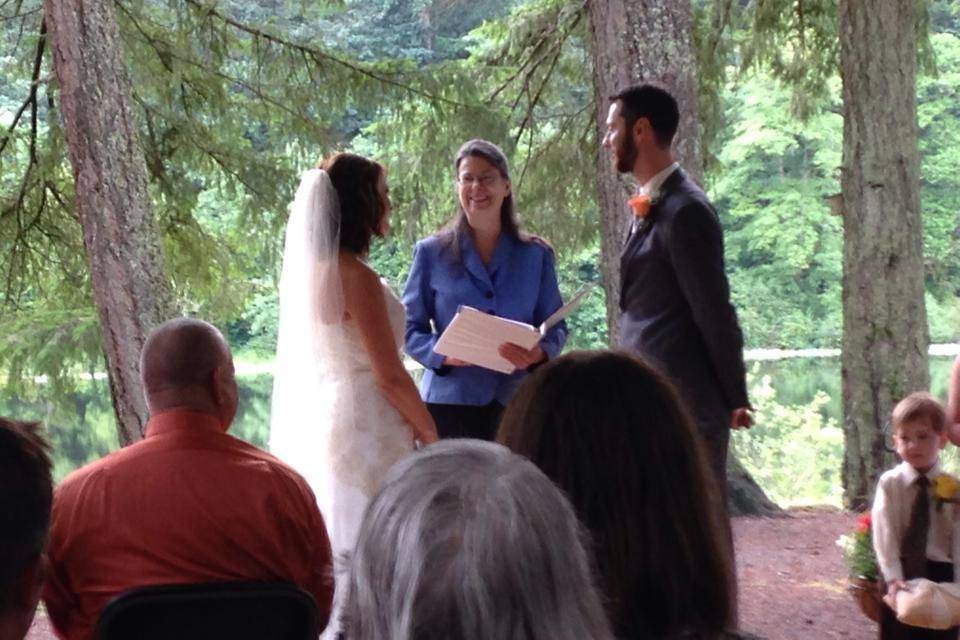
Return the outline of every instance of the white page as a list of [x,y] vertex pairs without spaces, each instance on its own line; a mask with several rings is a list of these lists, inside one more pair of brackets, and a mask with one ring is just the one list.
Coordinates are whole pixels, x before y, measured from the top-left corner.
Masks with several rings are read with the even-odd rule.
[[512,373],[515,369],[514,365],[499,355],[498,349],[501,344],[508,342],[516,344],[526,349],[531,349],[539,342],[541,335],[535,328],[524,323],[488,314],[467,306],[462,306],[436,343],[434,350],[438,354],[462,360],[473,364],[504,373]]
[[545,335],[550,329],[573,313],[580,305],[593,289],[594,284],[586,284],[578,290],[570,300],[547,318],[539,327],[539,331],[541,335]]

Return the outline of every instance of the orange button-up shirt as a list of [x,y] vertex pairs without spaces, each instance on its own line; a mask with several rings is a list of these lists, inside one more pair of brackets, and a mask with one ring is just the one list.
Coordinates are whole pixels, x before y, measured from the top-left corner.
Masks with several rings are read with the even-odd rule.
[[145,439],[71,473],[58,487],[54,499],[49,549],[50,571],[44,593],[48,613],[59,636],[68,640],[89,639],[105,604],[119,593],[134,587],[163,584],[239,581],[290,581],[314,595],[324,624],[329,616],[333,592],[331,546],[313,494],[302,477],[273,456],[225,433],[217,418],[201,413],[173,409],[153,416],[148,423]]

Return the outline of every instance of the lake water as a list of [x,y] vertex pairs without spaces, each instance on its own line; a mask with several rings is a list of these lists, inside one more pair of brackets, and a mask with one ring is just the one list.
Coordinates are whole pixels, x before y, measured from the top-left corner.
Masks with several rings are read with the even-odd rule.
[[[774,398],[763,401],[764,409],[756,427],[749,432],[736,434],[734,443],[748,467],[754,464],[759,483],[778,501],[789,504],[819,502],[839,504],[839,467],[842,456],[842,442],[838,439],[841,411],[839,358],[821,357],[748,362],[751,396],[755,404],[763,386],[768,380]],[[44,422],[54,448],[55,478],[59,480],[73,469],[102,456],[118,446],[107,380],[83,380],[74,390],[58,391],[50,385],[37,384],[31,393],[16,396],[0,392],[0,415]],[[239,374],[240,406],[231,433],[262,448],[268,441],[272,377],[269,373]],[[931,357],[932,393],[945,400],[953,357]],[[816,404],[815,412],[796,416],[799,409]],[[789,419],[802,421],[794,425],[787,423]],[[958,457],[951,450],[949,460]]]

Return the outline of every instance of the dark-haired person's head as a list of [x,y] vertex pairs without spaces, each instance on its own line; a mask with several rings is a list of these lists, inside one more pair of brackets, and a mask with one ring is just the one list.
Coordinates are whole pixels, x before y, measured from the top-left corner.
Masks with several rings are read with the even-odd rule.
[[725,546],[711,498],[710,476],[692,422],[672,385],[656,370],[635,357],[620,352],[573,352],[541,366],[524,382],[504,412],[496,440],[531,460],[568,495],[593,539],[597,564],[615,634],[620,637],[657,638],[688,632],[710,634],[719,633],[728,625],[730,597]]
[[507,638],[518,640],[612,639],[573,508],[556,486],[533,464],[498,444],[463,438],[438,442],[394,464],[366,511],[352,560],[344,613],[347,640],[377,640],[396,637],[412,640],[481,640]]
[[19,422],[0,417],[0,640],[23,638],[30,626],[39,598],[46,569],[44,551],[48,535],[53,489],[48,445],[40,433],[39,424]]
[[238,392],[231,352],[227,341],[216,327],[202,320],[184,317],[169,320],[156,327],[148,336],[141,353],[141,375],[147,407],[152,415],[174,409],[192,410],[217,417],[224,429],[228,428],[236,414],[238,403]]
[[338,195],[340,211],[340,247],[361,255],[367,254],[373,236],[383,237],[387,231],[390,203],[385,168],[377,162],[356,154],[343,152],[333,155],[322,162],[318,167],[327,172]]
[[679,125],[679,110],[675,98],[664,89],[648,83],[629,87],[610,97],[611,103],[607,119],[607,129],[602,143],[613,151],[616,170],[622,173],[632,172],[638,158],[645,150],[669,152]]

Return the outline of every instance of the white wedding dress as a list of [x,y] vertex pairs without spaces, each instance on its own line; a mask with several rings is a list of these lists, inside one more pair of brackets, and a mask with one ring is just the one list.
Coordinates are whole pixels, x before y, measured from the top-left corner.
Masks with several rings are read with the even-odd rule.
[[[306,476],[317,497],[327,525],[335,555],[352,551],[365,507],[378,489],[388,469],[398,460],[414,450],[412,430],[391,403],[383,396],[375,382],[370,360],[354,323],[348,320],[344,324],[347,337],[349,366],[340,374],[348,379],[334,384],[352,397],[335,397],[330,399],[340,405],[343,419],[333,415],[329,430],[329,438],[325,445],[325,465]],[[405,324],[405,311],[402,303],[384,281],[382,287],[391,327],[399,351],[403,343]]]
[[[345,593],[350,560],[365,509],[391,466],[414,449],[412,429],[376,386],[371,361],[354,322],[346,318],[339,269],[339,206],[327,173],[312,169],[304,174],[288,219],[280,289],[280,317],[271,414],[270,450],[305,477],[314,492],[328,532],[334,557],[335,591],[333,611],[322,638],[334,638],[340,627],[339,615]],[[404,342],[405,306],[385,282],[381,282],[389,322],[398,351]]]

